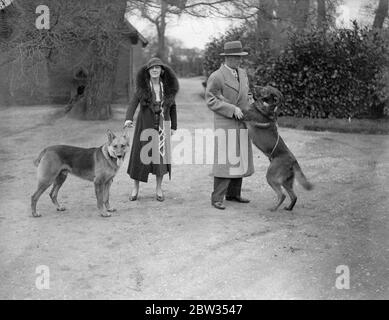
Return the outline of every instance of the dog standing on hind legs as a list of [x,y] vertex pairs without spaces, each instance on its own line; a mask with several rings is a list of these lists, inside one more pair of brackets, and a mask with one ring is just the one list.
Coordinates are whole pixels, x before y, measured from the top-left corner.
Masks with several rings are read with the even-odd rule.
[[277,109],[284,101],[282,93],[276,89],[270,86],[265,87],[255,87],[255,94],[256,101],[245,111],[243,120],[247,125],[249,134],[254,145],[264,153],[269,158],[270,164],[266,174],[266,178],[268,183],[277,195],[278,201],[276,205],[269,210],[273,211],[277,210],[281,205],[286,197],[282,190],[282,186],[286,191],[290,198],[290,204],[283,209],[290,211],[294,208],[297,198],[293,188],[294,178],[307,190],[311,190],[313,186],[307,179],[301,169],[296,159],[283,140],[279,135],[276,122],[277,116]]
[[[38,188],[31,198],[31,204],[32,214],[35,218],[41,216],[36,210],[37,202],[42,193],[51,186],[50,198],[56,207],[58,212],[66,209],[59,204],[57,198],[58,192],[65,181],[69,173],[85,180],[94,182],[97,206],[101,216],[108,218],[115,209],[110,207],[109,200],[109,192],[113,179],[122,163],[129,146],[129,141],[128,136],[122,136],[116,137],[109,129],[107,132],[108,140],[103,146],[96,148],[81,148],[73,146],[63,145],[56,145],[45,148],[34,162],[37,167]],[[106,210],[104,212],[104,205]]]

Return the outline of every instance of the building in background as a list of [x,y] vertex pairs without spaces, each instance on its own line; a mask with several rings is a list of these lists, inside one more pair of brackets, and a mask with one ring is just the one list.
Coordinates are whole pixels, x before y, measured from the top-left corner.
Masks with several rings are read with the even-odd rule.
[[[87,48],[89,44],[85,43],[74,49],[72,53],[54,65],[43,61],[37,69],[28,74],[23,73],[20,63],[14,62],[14,58],[0,51],[0,106],[19,105],[54,104],[66,104],[77,92],[81,92],[85,86],[88,75],[87,64],[90,58]],[[145,61],[143,52],[148,42],[136,29],[133,25],[126,20],[125,22],[130,31],[125,37],[120,47],[117,70],[115,80],[113,96],[113,102],[120,103],[126,103],[130,98],[134,90],[136,72]],[[0,42],[9,40],[17,30],[8,21],[10,16],[16,13],[17,8],[9,0],[5,2],[0,1]]]

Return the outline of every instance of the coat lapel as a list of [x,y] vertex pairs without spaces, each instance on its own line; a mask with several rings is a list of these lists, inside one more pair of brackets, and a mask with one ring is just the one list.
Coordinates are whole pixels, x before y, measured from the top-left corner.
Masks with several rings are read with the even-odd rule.
[[244,91],[243,85],[245,84],[245,75],[242,68],[238,68],[239,83],[239,92],[237,100],[238,102],[242,97],[242,95]]
[[225,81],[225,85],[226,85],[234,89],[238,92],[239,92],[240,85],[238,80],[234,77],[231,71],[227,69],[223,64],[221,67],[221,68]]

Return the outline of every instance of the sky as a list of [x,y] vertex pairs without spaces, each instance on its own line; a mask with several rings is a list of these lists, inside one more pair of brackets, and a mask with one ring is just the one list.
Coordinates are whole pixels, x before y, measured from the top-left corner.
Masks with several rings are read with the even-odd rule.
[[[346,26],[350,25],[350,20],[354,20],[355,19],[360,22],[367,22],[365,17],[362,15],[360,11],[364,5],[370,2],[372,2],[368,0],[344,0],[342,6],[341,4],[338,10],[341,15],[337,20],[337,23],[340,24],[343,22]],[[377,3],[378,5],[378,1],[376,1]]]
[[[238,25],[241,22],[237,20],[218,18],[197,18],[186,15],[169,22],[166,32],[166,36],[169,37],[178,39],[182,41],[185,47],[190,48],[196,47],[197,48],[204,49],[205,44],[210,41],[213,37],[217,37],[222,34],[231,27]],[[140,19],[135,16],[127,15],[130,21],[140,33],[146,37],[156,33],[155,27],[147,21],[143,19]]]
[[[191,48],[195,47],[200,49],[204,49],[206,43],[210,41],[214,37],[220,35],[233,26],[239,25],[242,21],[227,19],[205,18],[196,18],[188,16],[182,16],[182,17],[171,22],[168,26],[166,34],[167,36],[181,40],[186,48]],[[345,27],[350,26],[350,20],[359,20],[363,19],[360,13],[360,8],[370,0],[343,0],[343,5],[338,9],[342,13],[337,22],[340,26],[343,22]],[[140,19],[134,16],[130,16],[130,21],[146,38],[151,35],[155,28],[143,19]]]

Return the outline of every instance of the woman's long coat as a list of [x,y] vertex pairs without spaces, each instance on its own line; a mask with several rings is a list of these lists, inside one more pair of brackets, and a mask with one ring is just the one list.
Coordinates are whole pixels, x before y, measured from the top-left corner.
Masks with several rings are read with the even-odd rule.
[[[143,66],[137,74],[136,83],[136,92],[129,105],[126,115],[126,120],[133,120],[134,114],[139,104],[140,109],[137,117],[130,157],[128,169],[127,171],[131,178],[141,181],[147,182],[149,173],[152,173],[152,165],[142,163],[140,156],[142,148],[150,141],[141,141],[140,137],[143,130],[154,128],[154,118],[155,112],[153,106],[155,99],[150,86],[150,78],[146,66]],[[170,121],[172,130],[177,130],[177,117],[175,97],[179,89],[179,85],[178,80],[173,70],[167,66],[162,67],[164,71],[161,77],[163,88],[163,112],[165,121]],[[166,166],[171,177],[171,164]]]
[[[248,109],[250,96],[248,78],[244,69],[238,68],[239,82],[228,68],[222,65],[219,69],[212,73],[208,79],[205,97],[207,106],[214,112],[215,141],[213,173],[215,177],[230,178],[238,178],[252,175],[254,171],[252,148],[246,125],[242,122],[234,118],[234,111],[236,106],[243,110]],[[225,142],[221,135],[225,136]]]

